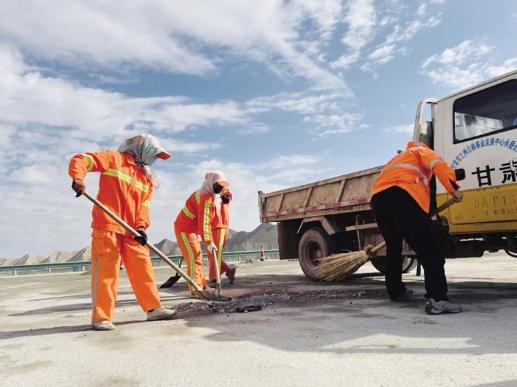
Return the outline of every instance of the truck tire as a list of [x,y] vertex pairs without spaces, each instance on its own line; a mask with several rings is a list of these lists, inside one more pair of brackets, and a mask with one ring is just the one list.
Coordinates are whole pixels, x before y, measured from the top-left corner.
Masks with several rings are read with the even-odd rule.
[[319,260],[331,254],[332,252],[332,247],[330,239],[324,230],[317,228],[310,228],[304,232],[300,240],[298,248],[299,265],[306,276],[308,278],[315,281],[319,281],[316,275],[316,271],[319,264]]
[[[403,260],[402,269],[402,273],[407,273],[413,269],[415,268],[417,263],[415,258],[410,256],[404,256]],[[380,273],[385,274],[386,264],[386,257],[384,256],[377,256],[379,257],[372,258],[371,261],[372,264]]]

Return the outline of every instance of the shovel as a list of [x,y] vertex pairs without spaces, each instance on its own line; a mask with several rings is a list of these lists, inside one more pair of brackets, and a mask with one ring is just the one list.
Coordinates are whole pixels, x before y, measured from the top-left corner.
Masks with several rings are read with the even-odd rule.
[[[178,273],[177,273],[173,276],[172,276],[159,287],[161,288],[171,288],[181,277],[182,276]],[[183,257],[182,257],[179,262],[178,265],[180,268],[183,261]]]
[[[147,247],[155,253],[170,266],[191,285],[197,295],[205,300],[214,301],[230,301],[231,297],[222,296],[222,295],[209,292],[204,290],[190,277],[184,271],[157,248],[153,245],[149,243],[146,243]],[[120,218],[104,205],[95,198],[94,198],[84,191],[82,194],[89,200],[104,211],[109,216],[133,235],[136,237],[140,236],[140,233],[134,229]]]

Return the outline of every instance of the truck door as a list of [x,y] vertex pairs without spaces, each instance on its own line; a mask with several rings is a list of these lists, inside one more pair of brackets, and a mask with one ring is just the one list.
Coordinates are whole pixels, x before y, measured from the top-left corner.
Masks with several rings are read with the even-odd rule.
[[[510,76],[439,102],[437,106],[438,121],[435,130],[436,139],[442,149],[445,160],[449,162],[453,168],[464,168],[467,178],[460,183],[464,193],[464,201],[450,208],[449,213],[449,221],[451,225],[451,232],[501,231],[516,228],[517,216],[517,78],[516,73]],[[447,194],[438,183],[438,199],[441,203]]]

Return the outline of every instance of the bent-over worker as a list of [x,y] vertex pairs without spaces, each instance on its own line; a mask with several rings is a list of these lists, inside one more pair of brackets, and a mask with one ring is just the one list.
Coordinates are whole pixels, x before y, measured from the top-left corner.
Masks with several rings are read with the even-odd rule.
[[[228,189],[228,183],[222,172],[209,172],[205,174],[205,179],[201,187],[190,195],[185,204],[178,214],[174,222],[174,230],[177,242],[183,257],[187,264],[187,273],[202,289],[206,289],[207,285],[203,270],[203,262],[201,246],[198,236],[199,235],[206,246],[208,252],[216,254],[217,250],[212,233],[212,222],[215,215],[215,204],[216,196],[221,193],[224,189]],[[188,287],[193,297],[199,297],[193,291],[192,286],[188,283]]]
[[112,322],[116,299],[121,257],[135,295],[143,311],[147,313],[147,320],[168,319],[174,317],[175,311],[161,306],[149,253],[146,231],[150,224],[149,209],[153,189],[156,184],[155,178],[149,167],[157,158],[169,160],[170,154],[164,150],[156,139],[147,133],[127,139],[116,151],[111,150],[79,154],[72,157],[69,166],[69,175],[73,180],[72,187],[79,197],[86,189],[84,178],[87,172],[100,172],[100,178],[97,199],[141,234],[136,238],[95,205],[92,212],[91,277],[92,304],[92,329],[97,330],[111,330],[116,328]]
[[390,298],[395,301],[403,300],[412,294],[411,290],[406,288],[402,281],[402,244],[403,238],[416,253],[425,273],[426,302],[425,311],[429,314],[456,313],[461,311],[461,306],[449,302],[447,295],[448,290],[444,268],[445,258],[434,233],[429,214],[430,206],[430,181],[434,174],[449,193],[454,196],[458,202],[462,200],[462,195],[457,184],[455,171],[435,152],[426,145],[420,142],[410,141],[406,149],[387,163],[376,180],[372,192],[371,205],[380,230],[386,242],[386,286]]

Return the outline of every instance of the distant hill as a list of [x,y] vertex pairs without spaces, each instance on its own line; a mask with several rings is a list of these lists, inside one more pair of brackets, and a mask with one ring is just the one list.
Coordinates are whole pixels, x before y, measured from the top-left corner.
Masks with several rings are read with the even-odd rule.
[[38,256],[32,256],[28,254],[27,254],[19,258],[9,261],[8,265],[26,265],[35,264],[39,263],[45,259],[44,257]]
[[235,232],[227,242],[226,251],[232,251],[259,250],[262,246],[265,249],[278,249],[277,227],[278,226],[266,223],[261,225],[251,232]]
[[[278,249],[277,236],[277,226],[269,224],[262,224],[254,230],[250,232],[237,232],[233,230],[229,230],[229,237],[225,251],[259,250],[262,246],[265,249]],[[0,265],[19,265],[45,263],[91,261],[91,255],[90,246],[77,251],[57,251],[47,257],[35,256],[27,254],[22,257],[13,260],[0,258]],[[176,242],[167,239],[163,239],[158,243],[154,245],[166,255],[179,255],[180,252]]]
[[[154,245],[156,247],[167,256],[174,255],[179,255],[180,253],[179,249],[176,242],[171,241],[167,239],[164,239],[158,243]],[[155,256],[155,254],[151,252],[151,256]]]

